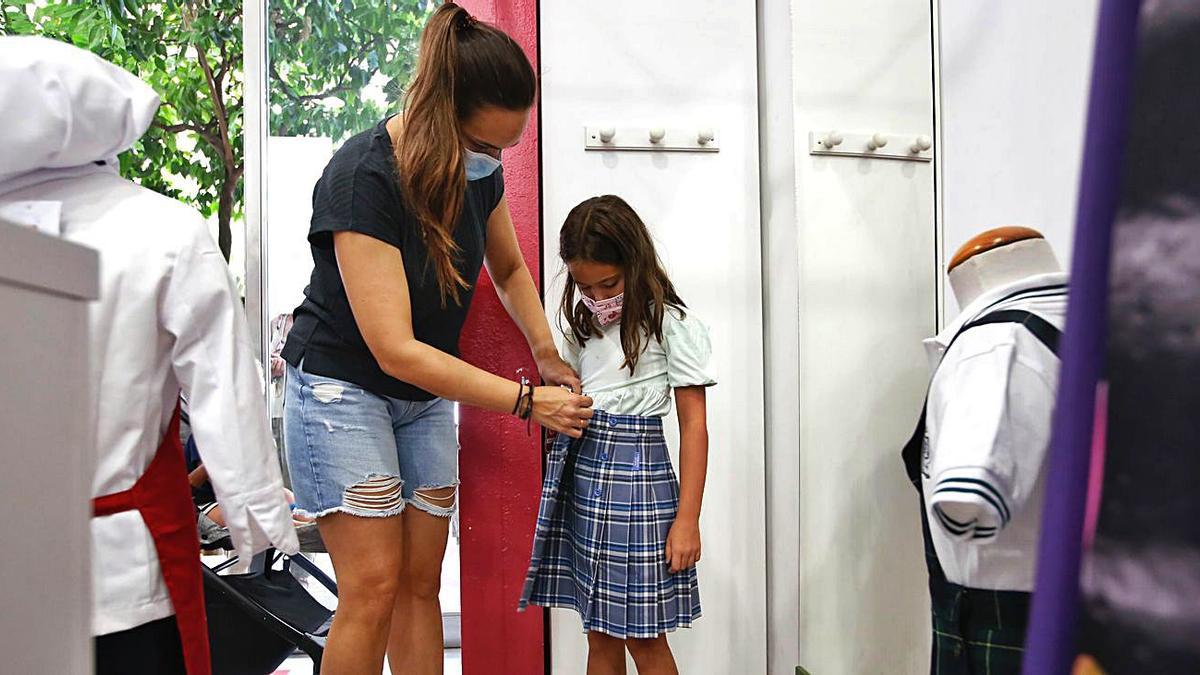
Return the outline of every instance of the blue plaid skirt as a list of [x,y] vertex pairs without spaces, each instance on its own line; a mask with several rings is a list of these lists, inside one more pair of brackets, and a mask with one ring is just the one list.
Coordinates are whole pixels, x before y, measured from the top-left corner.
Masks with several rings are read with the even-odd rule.
[[653,638],[681,627],[687,628],[701,614],[696,567],[671,575],[665,557],[665,543],[678,509],[678,483],[665,442],[660,418],[612,415],[598,410],[581,440],[559,435],[548,456],[531,560],[519,606],[522,611],[529,605],[574,609],[581,615],[584,631],[598,631],[619,638]]

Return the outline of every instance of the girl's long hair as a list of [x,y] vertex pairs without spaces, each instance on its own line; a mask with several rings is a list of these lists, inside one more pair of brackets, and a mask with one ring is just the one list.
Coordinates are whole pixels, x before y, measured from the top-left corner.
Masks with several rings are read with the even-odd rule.
[[[589,199],[576,206],[568,215],[561,229],[559,255],[564,262],[586,261],[616,266],[624,272],[624,293],[621,330],[621,342],[625,357],[622,367],[633,373],[639,358],[650,338],[661,341],[665,312],[672,308],[683,317],[686,306],[676,292],[659,259],[649,232],[635,211],[620,197],[607,195]],[[601,334],[592,314],[576,296],[576,285],[569,272],[561,303],[561,317],[565,320],[564,333],[569,333],[580,345]]]
[[438,280],[443,306],[451,299],[460,303],[460,291],[470,287],[456,266],[460,251],[453,234],[463,208],[466,183],[460,123],[484,107],[491,106],[513,111],[525,111],[533,105],[536,93],[536,74],[520,46],[504,32],[475,18],[454,2],[445,2],[431,17],[422,34],[416,73],[405,98],[403,128],[395,148],[395,161],[406,206],[419,221],[421,235]]

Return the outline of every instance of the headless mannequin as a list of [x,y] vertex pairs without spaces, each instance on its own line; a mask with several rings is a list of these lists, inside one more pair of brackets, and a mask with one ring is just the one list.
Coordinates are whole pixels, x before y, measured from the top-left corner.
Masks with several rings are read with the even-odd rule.
[[[1050,245],[1039,231],[1024,227],[1008,226],[985,231],[972,238],[961,247],[952,259],[948,269],[950,283],[959,306],[965,308],[986,292],[1033,276],[1062,272],[1061,267]],[[975,504],[949,503],[942,507],[950,517],[963,522],[971,522],[979,516],[983,508]]]
[[949,281],[959,306],[965,307],[989,290],[1036,275],[1062,272],[1061,267],[1050,245],[1040,232],[1030,228],[1010,226],[989,230],[978,234],[961,247],[952,259],[948,269]]

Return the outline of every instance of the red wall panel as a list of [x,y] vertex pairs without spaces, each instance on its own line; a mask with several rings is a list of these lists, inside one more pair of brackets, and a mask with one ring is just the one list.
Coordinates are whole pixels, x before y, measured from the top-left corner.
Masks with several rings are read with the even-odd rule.
[[[542,472],[539,429],[527,436],[525,424],[511,417],[463,407],[461,419],[461,540],[463,636],[463,662],[465,675],[504,674],[523,675],[543,672],[545,638],[543,612],[535,609],[519,615],[516,611],[532,542]],[[519,367],[536,374],[534,363],[521,334],[502,307],[484,273],[461,339],[462,354],[468,361],[510,379]],[[504,153],[505,187],[519,242],[535,281],[540,277],[540,176],[538,112],[535,107],[522,143]],[[537,70],[537,0],[461,0],[461,4],[481,20],[491,22],[511,35],[525,50]]]

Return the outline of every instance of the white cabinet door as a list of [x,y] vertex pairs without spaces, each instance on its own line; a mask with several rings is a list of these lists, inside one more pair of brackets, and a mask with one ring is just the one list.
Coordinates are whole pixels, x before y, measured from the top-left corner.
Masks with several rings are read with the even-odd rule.
[[87,302],[96,297],[98,282],[97,255],[88,249],[29,230],[0,223],[0,317],[0,429],[0,452],[4,466],[0,476],[0,536],[5,551],[0,557],[0,604],[7,617],[0,638],[5,673],[90,673],[93,666],[91,640],[90,498],[93,462],[91,432],[93,407],[88,382]]

